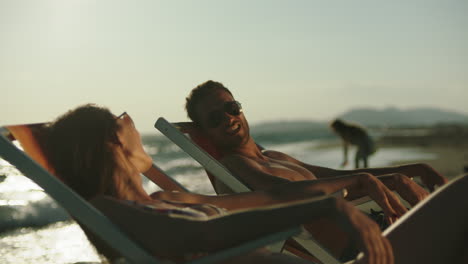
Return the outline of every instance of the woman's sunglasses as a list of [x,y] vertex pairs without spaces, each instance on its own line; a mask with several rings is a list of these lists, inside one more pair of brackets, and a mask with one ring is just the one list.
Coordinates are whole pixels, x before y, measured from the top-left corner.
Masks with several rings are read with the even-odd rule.
[[123,118],[126,114],[127,116],[127,112],[123,112],[123,113],[116,117],[115,119],[117,120]]
[[239,116],[242,112],[242,107],[240,102],[236,101],[231,101],[229,102],[225,102],[222,108],[221,109],[215,110],[209,113],[208,118],[208,126],[211,128],[215,128],[219,126],[222,122],[224,118],[225,113],[226,113],[233,116]]

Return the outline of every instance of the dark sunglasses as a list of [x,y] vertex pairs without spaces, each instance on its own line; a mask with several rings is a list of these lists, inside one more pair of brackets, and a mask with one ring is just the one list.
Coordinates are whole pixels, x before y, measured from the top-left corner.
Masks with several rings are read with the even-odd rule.
[[215,128],[219,126],[222,122],[224,118],[225,113],[226,113],[233,116],[239,116],[242,112],[242,107],[240,102],[236,101],[231,101],[229,102],[225,102],[222,108],[221,109],[215,110],[209,113],[208,118],[208,126],[211,128]]

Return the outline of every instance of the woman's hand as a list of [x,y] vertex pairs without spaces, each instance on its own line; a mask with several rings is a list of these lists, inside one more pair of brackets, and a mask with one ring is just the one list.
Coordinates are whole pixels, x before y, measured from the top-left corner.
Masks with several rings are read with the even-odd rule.
[[142,144],[140,134],[136,129],[134,125],[133,121],[129,115],[125,114],[125,115],[118,119],[119,129],[117,135],[123,149],[124,153],[127,157],[130,162],[137,168],[140,173],[146,172],[152,165],[152,159],[145,151]]

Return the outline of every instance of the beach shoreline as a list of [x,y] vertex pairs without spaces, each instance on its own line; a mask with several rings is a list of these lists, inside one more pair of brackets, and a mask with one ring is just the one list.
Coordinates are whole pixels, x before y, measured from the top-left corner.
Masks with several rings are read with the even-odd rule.
[[401,160],[393,161],[391,165],[399,165],[411,163],[426,163],[431,166],[437,171],[449,179],[468,172],[466,171],[468,168],[468,127],[460,126],[439,126],[425,129],[425,133],[408,133],[407,128],[405,133],[397,133],[397,129],[388,132],[377,140],[377,144],[379,148],[392,147],[410,147],[415,148],[424,153],[435,154],[433,158],[429,159]]
[[[379,167],[371,165],[375,159],[374,155],[385,150],[396,149],[402,149],[415,150],[420,153],[429,155],[421,155],[421,158],[411,158],[401,157],[401,159],[394,159],[387,164],[390,166],[395,166],[413,163],[425,163],[431,166],[437,171],[449,179],[451,179],[462,174],[468,173],[468,126],[461,126],[448,125],[446,126],[441,126],[418,128],[396,128],[374,129],[369,129],[380,136],[375,137],[377,149],[377,153],[370,157],[370,161],[371,167]],[[341,148],[341,142],[338,140],[329,140],[316,146],[317,149],[322,149]],[[351,162],[354,158],[354,150],[350,150],[349,157]]]

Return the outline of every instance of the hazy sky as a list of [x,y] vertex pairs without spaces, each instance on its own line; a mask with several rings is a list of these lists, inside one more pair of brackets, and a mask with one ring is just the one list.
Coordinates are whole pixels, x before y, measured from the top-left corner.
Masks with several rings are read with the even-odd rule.
[[139,129],[144,132],[152,132],[155,119],[161,115],[172,121],[186,121],[184,106],[185,98],[194,86],[211,78],[224,83],[243,104],[248,119],[252,122],[276,119],[300,119],[327,120],[351,108],[364,106],[375,107],[394,106],[404,108],[431,106],[468,113],[468,1],[462,0],[401,0],[285,1],[264,0],[226,1],[156,1],[48,0],[42,1],[0,0],[0,87],[1,105],[0,124],[48,121],[76,105],[92,102],[109,107],[116,115],[125,110],[132,115]]

